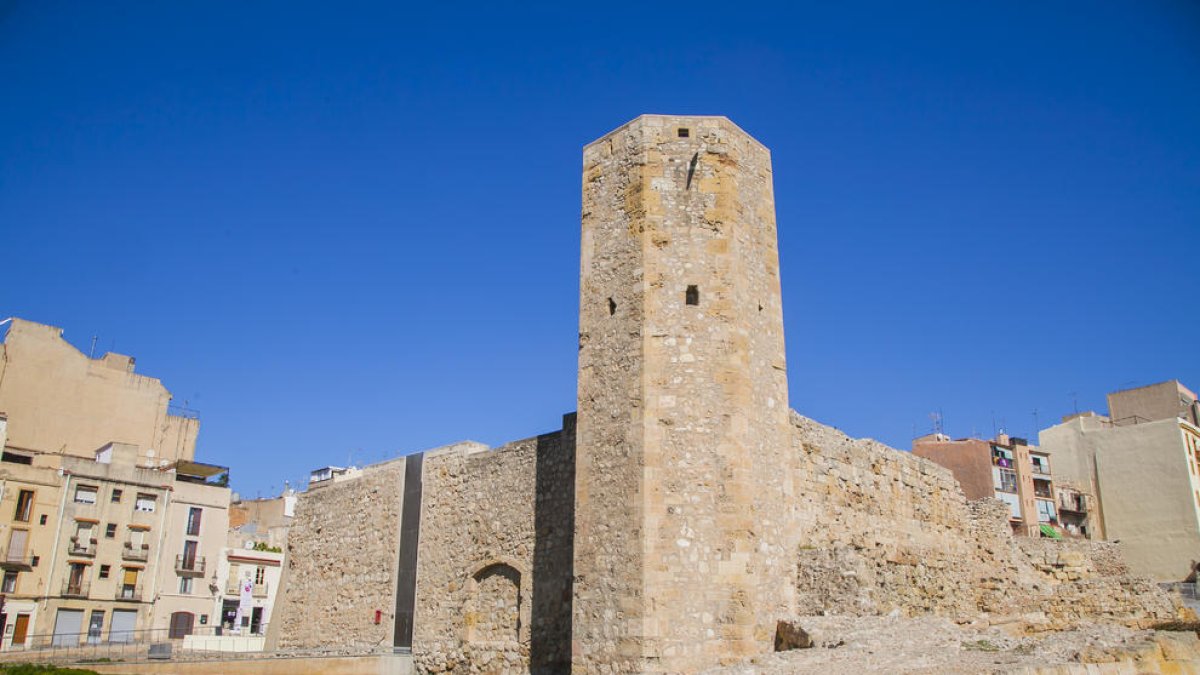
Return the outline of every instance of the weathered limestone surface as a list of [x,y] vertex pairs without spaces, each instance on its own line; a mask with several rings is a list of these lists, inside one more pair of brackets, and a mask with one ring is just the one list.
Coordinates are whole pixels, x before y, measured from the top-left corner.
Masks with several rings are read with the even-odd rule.
[[[288,578],[276,615],[281,622],[279,648],[300,649],[333,646],[392,650],[400,521],[405,465],[403,458],[367,467],[357,479],[335,483],[303,493],[298,500],[288,543]],[[381,610],[383,621],[375,625],[374,613]]]
[[628,671],[678,671],[769,649],[774,637],[774,617],[791,605],[792,530],[788,526],[792,495],[782,311],[769,151],[726,118],[645,115],[584,148],[576,556],[575,667],[581,671],[605,665]]
[[798,614],[897,615],[914,616],[933,614],[969,619],[983,612],[1012,618],[1031,630],[1061,630],[1100,619],[1140,627],[1177,617],[1177,607],[1150,581],[1130,575],[1114,544],[1012,537],[1005,505],[992,499],[968,503],[949,471],[928,461],[869,440],[857,440],[793,413],[794,447],[799,456],[797,524],[801,534],[797,568]]
[[418,586],[413,658],[423,672],[562,672],[569,664],[573,525],[574,419],[566,416],[563,431],[511,443],[493,450],[477,445],[427,453],[424,462],[421,538],[418,559]]

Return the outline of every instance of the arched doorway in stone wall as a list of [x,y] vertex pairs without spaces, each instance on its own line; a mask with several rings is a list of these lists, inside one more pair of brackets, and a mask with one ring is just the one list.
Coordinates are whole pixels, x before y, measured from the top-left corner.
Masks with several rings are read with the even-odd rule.
[[465,617],[467,643],[482,644],[519,643],[528,640],[528,604],[523,595],[522,574],[515,566],[502,561],[491,561],[481,566],[468,580]]

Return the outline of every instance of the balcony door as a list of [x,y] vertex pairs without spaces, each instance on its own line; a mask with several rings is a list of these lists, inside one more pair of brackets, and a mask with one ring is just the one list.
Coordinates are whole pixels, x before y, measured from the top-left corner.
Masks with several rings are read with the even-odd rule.
[[183,552],[183,569],[190,570],[195,569],[196,555],[198,545],[196,541],[189,540],[185,542]]

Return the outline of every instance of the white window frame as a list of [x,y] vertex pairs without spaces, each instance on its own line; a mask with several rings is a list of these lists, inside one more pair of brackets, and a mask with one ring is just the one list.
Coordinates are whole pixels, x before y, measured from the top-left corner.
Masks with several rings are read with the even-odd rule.
[[135,498],[134,511],[149,513],[155,512],[157,504],[156,496],[148,493],[138,493]]
[[[77,485],[75,491],[73,499],[74,503],[81,504],[94,505],[97,503],[98,491],[97,487],[85,485]],[[90,494],[90,500],[87,498]]]

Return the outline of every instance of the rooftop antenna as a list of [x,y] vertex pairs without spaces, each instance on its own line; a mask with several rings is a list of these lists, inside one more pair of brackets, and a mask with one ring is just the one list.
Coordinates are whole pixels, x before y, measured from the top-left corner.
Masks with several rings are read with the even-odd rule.
[[943,426],[943,419],[940,410],[929,415],[933,423],[933,432],[938,435],[942,434]]
[[1034,424],[1033,436],[1036,437],[1040,429],[1039,416],[1038,410],[1036,406],[1032,413]]
[[993,430],[992,439],[996,438],[998,434],[998,428],[997,428],[995,412],[993,409],[991,412]]
[[89,353],[89,359],[94,359],[94,355],[96,344],[98,339],[98,335],[93,334],[91,341],[91,345]]
[[1074,412],[1077,416],[1079,414],[1079,410],[1077,396],[1077,392],[1073,391],[1070,394],[1072,398]]

